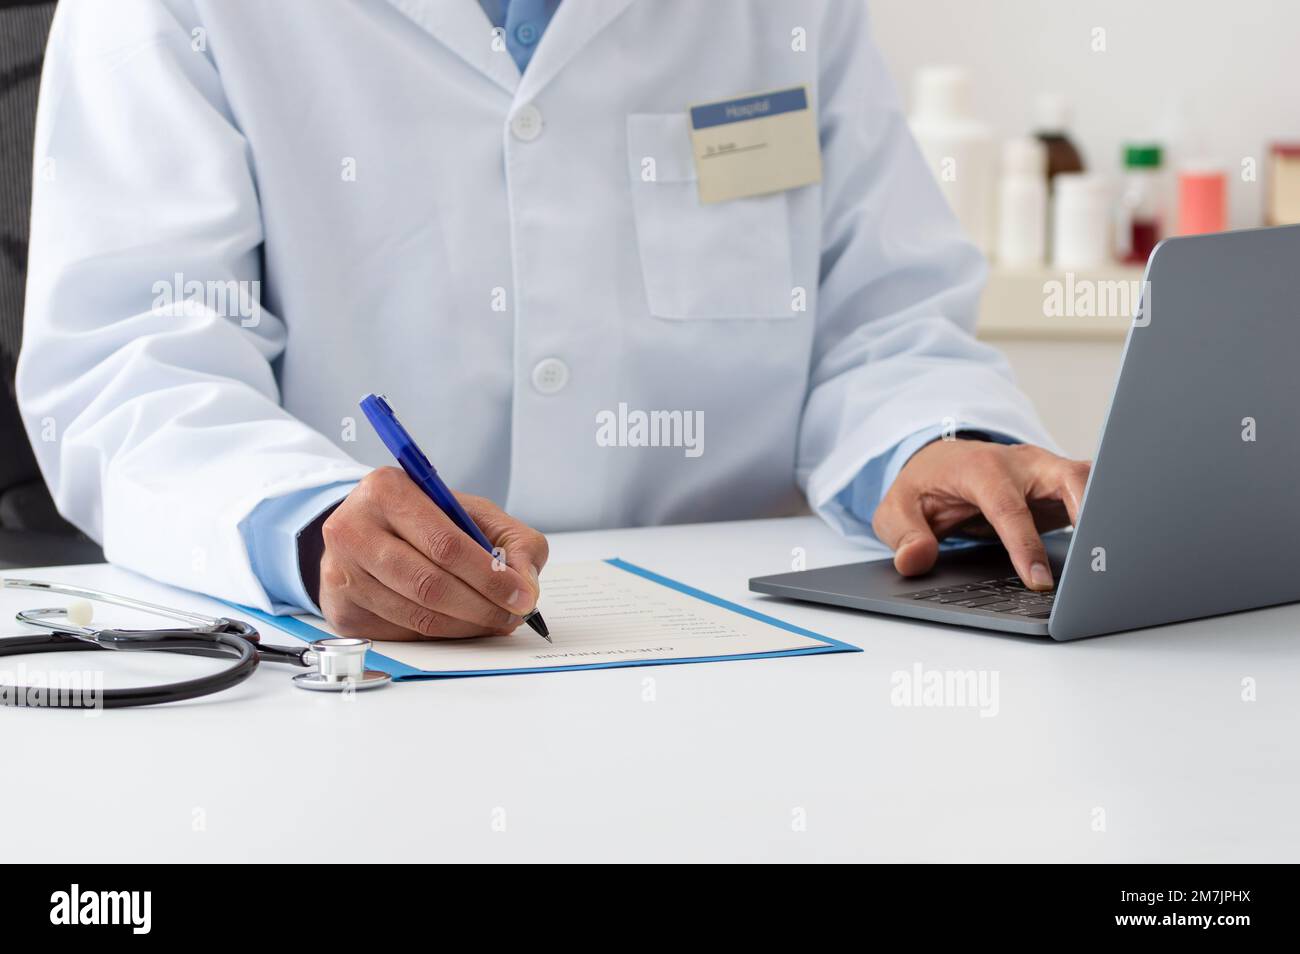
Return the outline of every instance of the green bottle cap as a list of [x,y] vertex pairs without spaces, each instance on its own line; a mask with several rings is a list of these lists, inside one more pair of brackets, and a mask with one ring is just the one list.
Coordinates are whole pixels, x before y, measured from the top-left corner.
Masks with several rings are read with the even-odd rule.
[[1151,144],[1129,144],[1125,146],[1124,163],[1127,168],[1159,168],[1162,164],[1162,150],[1159,145]]

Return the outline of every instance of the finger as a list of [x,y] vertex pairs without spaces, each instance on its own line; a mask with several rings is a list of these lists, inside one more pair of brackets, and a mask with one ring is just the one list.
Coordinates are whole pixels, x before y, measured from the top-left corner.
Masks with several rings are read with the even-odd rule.
[[1087,461],[1060,459],[1057,469],[1056,478],[1059,496],[1066,508],[1071,524],[1077,526],[1091,466]]
[[[408,615],[418,609],[470,623],[482,630],[514,629],[521,615],[502,608],[474,589],[452,572],[427,560],[406,541],[386,534],[366,551],[360,568],[377,582],[382,588],[400,598],[401,603],[393,603],[384,597],[383,602]],[[382,613],[387,618],[401,623],[404,619]],[[425,632],[420,626],[412,626],[417,632]],[[363,605],[374,606],[373,601]]]
[[1026,495],[1030,501],[1054,500],[1061,503],[1070,524],[1077,524],[1091,468],[1091,462],[1064,458],[1044,449],[1030,445],[1018,445],[1009,456],[1011,472],[1027,488]]
[[545,536],[533,528],[510,516],[488,499],[475,496],[457,494],[459,500],[484,533],[495,546],[504,552],[505,562],[526,575],[534,585],[534,596],[540,593],[537,577],[549,558],[549,545]]
[[331,597],[322,596],[322,612],[332,631],[339,636],[350,636],[382,641],[412,641],[420,638],[419,634],[377,616],[364,608],[352,605],[345,606],[341,603],[331,604]]
[[938,542],[923,511],[919,494],[909,488],[895,485],[873,515],[873,528],[879,538],[894,550],[894,566],[903,576],[915,576],[926,572],[934,566],[938,553]]
[[536,592],[530,574],[522,574],[503,564],[461,529],[408,479],[392,493],[383,510],[384,517],[392,531],[407,542],[427,560],[457,577],[496,605],[516,615],[526,615],[536,607]]
[[326,618],[334,632],[341,636],[355,636],[380,641],[412,641],[426,639],[446,639],[479,637],[487,635],[508,635],[504,632],[493,631],[489,633],[460,621],[446,620],[444,626],[441,621],[432,621],[426,632],[412,629],[410,624],[395,622],[363,607],[353,605],[327,614]]
[[973,500],[1002,541],[1021,580],[1032,590],[1051,590],[1054,584],[1047,555],[1026,500],[1025,490],[1006,471],[996,470],[984,474],[970,489]]
[[321,596],[322,612],[337,634],[389,640],[409,640],[426,637],[462,637],[511,632],[518,624],[518,617],[510,617],[508,624],[500,628],[491,628],[453,618],[410,601],[385,586],[359,566],[332,559],[328,565],[322,565],[322,580],[329,580]]
[[411,600],[372,577],[362,593],[363,607],[381,618],[423,638],[462,638],[486,635],[506,635],[514,631],[522,622],[521,617],[503,613],[499,623],[494,625],[468,620]]

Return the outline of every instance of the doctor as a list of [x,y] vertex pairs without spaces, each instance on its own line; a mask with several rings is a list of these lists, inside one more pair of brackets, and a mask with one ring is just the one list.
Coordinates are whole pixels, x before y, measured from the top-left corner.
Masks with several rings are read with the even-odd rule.
[[[51,35],[40,96],[25,341],[18,382],[26,424],[60,511],[103,544],[110,560],[162,580],[262,608],[320,607],[336,628],[386,639],[509,632],[535,603],[547,531],[776,515],[808,505],[850,538],[890,545],[904,574],[930,566],[940,537],[973,522],[1000,534],[1027,584],[1052,586],[1038,530],[1072,520],[1088,469],[1038,447],[1050,442],[999,355],[970,336],[985,265],[957,228],[908,132],[859,0],[774,4],[734,0],[132,0],[63,0]],[[382,390],[512,565],[501,573],[400,474],[358,414],[358,398]]]

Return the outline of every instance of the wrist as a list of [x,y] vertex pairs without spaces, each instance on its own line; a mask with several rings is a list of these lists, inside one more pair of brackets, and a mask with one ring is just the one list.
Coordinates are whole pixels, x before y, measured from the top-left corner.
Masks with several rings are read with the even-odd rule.
[[319,607],[320,573],[321,560],[324,554],[323,526],[326,521],[343,502],[339,501],[327,508],[299,531],[296,538],[298,559],[299,574],[305,590],[313,605]]

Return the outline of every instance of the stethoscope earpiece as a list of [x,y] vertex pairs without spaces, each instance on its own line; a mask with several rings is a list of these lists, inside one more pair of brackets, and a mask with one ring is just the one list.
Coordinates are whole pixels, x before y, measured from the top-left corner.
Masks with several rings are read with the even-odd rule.
[[65,609],[65,617],[71,624],[81,627],[88,627],[93,619],[94,612],[92,603],[84,599],[73,599]]

